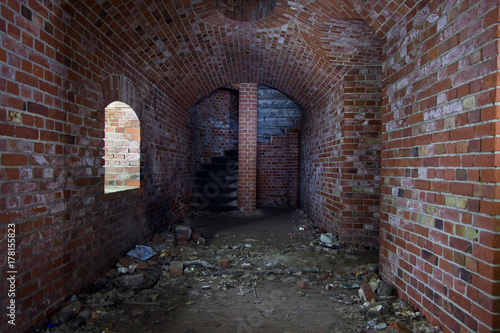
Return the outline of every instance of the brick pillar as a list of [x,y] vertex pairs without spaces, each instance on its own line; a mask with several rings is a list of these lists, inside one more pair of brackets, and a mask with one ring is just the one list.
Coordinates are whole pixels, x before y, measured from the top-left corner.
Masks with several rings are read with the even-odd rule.
[[256,211],[256,187],[257,134],[257,84],[251,83],[240,83],[239,112],[239,141],[238,148],[239,152],[238,159],[238,211],[246,213],[252,213]]

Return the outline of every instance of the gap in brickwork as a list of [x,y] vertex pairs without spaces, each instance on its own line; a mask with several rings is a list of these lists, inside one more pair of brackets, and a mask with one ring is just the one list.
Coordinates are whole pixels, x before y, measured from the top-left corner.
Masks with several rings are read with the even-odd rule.
[[105,109],[105,136],[104,140],[105,144],[105,154],[104,158],[105,162],[105,193],[117,192],[140,187],[140,151],[141,135],[140,122],[135,112],[131,107],[124,103],[115,101],[109,104]]
[[238,123],[239,112],[238,103],[238,89],[229,87],[217,89],[206,95],[191,108],[193,115],[194,138],[193,153],[195,170],[190,207],[200,210],[211,211],[228,211],[235,210],[237,205],[238,139],[239,128]]
[[[297,208],[299,204],[300,160],[300,145],[299,124],[302,108],[299,104],[278,90],[262,85],[258,85],[257,114],[257,179],[256,183],[257,193],[257,207],[284,207]],[[238,120],[241,112],[238,104],[239,92],[236,86],[218,89],[208,94],[190,108],[194,115],[195,140],[193,152],[196,171],[191,206],[200,209],[226,210],[232,204],[226,194],[230,193],[232,199],[237,200],[230,188],[236,186],[233,174],[238,167],[227,154],[238,154]],[[222,172],[226,173],[222,186],[218,175]],[[227,163],[231,162],[230,168],[223,168],[221,162]],[[220,208],[221,203],[226,206]]]
[[299,204],[300,160],[300,145],[299,122],[303,108],[294,100],[277,90],[260,84],[258,88],[257,117],[257,207],[282,207],[297,208]]

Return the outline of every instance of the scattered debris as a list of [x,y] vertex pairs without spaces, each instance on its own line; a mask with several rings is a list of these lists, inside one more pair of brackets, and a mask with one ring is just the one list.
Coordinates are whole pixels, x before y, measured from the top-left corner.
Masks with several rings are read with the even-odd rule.
[[141,274],[127,274],[129,275],[124,275],[119,278],[120,282],[124,284],[125,286],[130,287],[136,287],[141,286],[144,280],[144,276]]
[[301,281],[297,283],[297,286],[301,289],[306,289],[307,287],[307,282],[303,281]]
[[371,286],[368,284],[363,284],[359,290],[359,295],[362,300],[369,302],[375,302],[376,300],[376,299]]
[[335,244],[335,248],[337,248],[340,244],[340,243],[337,237],[330,233],[324,233],[320,235],[320,240],[324,245],[328,247],[333,247]]
[[[157,329],[156,323],[162,323],[162,327],[189,307],[193,313],[204,313],[207,303],[216,307],[247,304],[261,317],[255,318],[258,324],[267,318],[274,320],[283,314],[280,305],[313,302],[321,307],[329,306],[340,315],[349,314],[342,322],[329,327],[329,331],[342,332],[373,332],[380,331],[410,333],[435,333],[440,331],[427,323],[418,312],[397,298],[392,286],[382,280],[378,273],[378,265],[369,260],[364,252],[365,246],[351,247],[341,246],[337,236],[326,232],[316,225],[303,213],[289,220],[288,229],[278,236],[274,231],[236,235],[223,229],[213,232],[205,225],[195,225],[197,219],[205,221],[218,216],[204,212],[197,212],[188,220],[175,225],[166,231],[156,234],[147,245],[138,245],[117,261],[116,268],[94,282],[84,293],[67,304],[51,318],[50,331],[37,330],[37,332],[64,333],[74,332],[111,333],[127,331],[153,331]],[[154,325],[144,328],[150,317]],[[40,322],[39,327],[48,327],[46,323]],[[274,241],[281,236],[282,243]]]
[[137,245],[135,249],[131,250],[126,254],[132,258],[136,258],[144,261],[154,256],[155,254],[151,247],[142,245]]
[[67,304],[60,310],[50,317],[50,320],[47,326],[50,328],[59,326],[68,322],[74,318],[80,312],[82,305],[80,301],[76,300],[72,300]]
[[172,277],[179,276],[183,276],[184,266],[183,262],[177,261],[172,261],[171,263],[170,261],[170,266],[169,270],[171,278]]
[[[175,230],[177,235],[177,237],[184,237],[188,240],[191,238],[192,232],[191,228],[189,226],[179,225],[178,225]],[[201,238],[201,235],[200,236]]]

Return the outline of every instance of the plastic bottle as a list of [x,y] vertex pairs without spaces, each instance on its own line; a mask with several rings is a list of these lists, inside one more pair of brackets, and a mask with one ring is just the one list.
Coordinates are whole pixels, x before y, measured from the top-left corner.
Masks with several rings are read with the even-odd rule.
[[81,307],[81,302],[79,301],[71,301],[60,310],[53,315],[51,316],[50,321],[48,325],[49,328],[59,326],[65,323],[66,323],[76,316],[80,311]]

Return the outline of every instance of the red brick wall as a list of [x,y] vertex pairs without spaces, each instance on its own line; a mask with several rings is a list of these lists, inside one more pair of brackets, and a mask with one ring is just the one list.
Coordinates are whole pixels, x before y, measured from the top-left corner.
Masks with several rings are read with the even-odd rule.
[[134,110],[124,103],[117,102],[113,102],[105,108],[105,145],[104,149],[105,153],[104,157],[105,163],[105,186],[140,186],[140,154],[141,132],[140,123]]
[[[358,142],[349,148],[351,114],[349,102],[350,75],[346,63],[361,69],[381,63],[378,42],[362,22],[364,18],[384,41],[383,82],[380,227],[381,231],[381,274],[398,288],[400,294],[447,331],[491,332],[499,330],[498,225],[498,118],[498,4],[497,0],[457,1],[350,0],[347,6],[331,6],[327,0],[311,2],[306,11],[292,3],[262,21],[240,25],[215,15],[216,5],[153,1],[149,6],[110,6],[110,2],[64,2],[9,1],[0,4],[0,73],[0,236],[5,239],[6,223],[16,223],[16,263],[19,273],[16,300],[20,330],[54,311],[65,299],[110,266],[118,254],[139,243],[168,220],[180,218],[187,205],[194,167],[192,114],[186,109],[209,91],[233,82],[261,82],[286,92],[305,107],[301,141],[301,172],[302,204],[316,221],[345,239],[355,239],[342,231],[358,229],[364,243],[373,238],[364,225],[376,224],[376,205],[372,216],[365,215],[366,199],[348,183],[376,182],[362,173],[373,160],[365,159],[373,149]],[[104,196],[103,137],[105,106],[116,100],[124,101],[137,112],[144,132],[141,165],[144,176],[141,189]],[[349,172],[346,162],[357,150],[364,168]],[[370,123],[371,110],[360,110],[360,122],[368,121],[367,133],[373,133],[376,125]],[[351,188],[359,210],[349,207],[344,188]],[[5,271],[1,271],[0,294],[7,295]],[[337,24],[331,17],[344,17],[357,22]],[[7,298],[0,299],[1,317],[5,315]],[[242,176],[252,179],[253,168],[247,168]],[[286,27],[278,33],[266,33],[275,26]],[[6,268],[6,257],[1,249],[0,265]],[[249,145],[246,156],[255,161]],[[6,323],[0,323],[0,331],[7,331]],[[337,35],[346,45],[336,44]]]
[[339,81],[318,107],[304,111],[301,122],[301,156],[300,160],[301,166],[301,192],[300,199],[302,208],[310,215],[313,220],[335,234],[341,234],[341,211],[342,207],[341,190],[341,177],[340,170],[342,163],[341,153],[342,133],[341,129],[343,105],[343,81]]
[[240,90],[239,99],[239,135],[238,158],[238,208],[239,212],[252,213],[256,211],[256,183],[257,137],[257,84],[253,83],[239,83]]
[[197,156],[196,161],[197,164],[209,163],[211,157],[222,156],[226,150],[234,150],[238,149],[238,107],[239,102],[237,89],[233,91],[219,89],[212,92],[206,96],[192,108],[194,115],[196,132],[195,147]]
[[257,206],[269,207],[272,206],[289,207],[296,208],[299,204],[299,197],[300,157],[300,136],[298,128],[291,128],[286,130],[286,135],[282,135],[272,136],[272,141],[269,143],[258,142],[257,147]]
[[355,245],[376,245],[378,240],[379,214],[380,134],[381,76],[380,67],[354,68],[346,71],[342,78],[329,94],[321,107],[304,112],[301,137],[301,204],[311,217],[329,231],[339,235],[341,241]]
[[500,177],[498,170],[499,134],[498,87],[498,2],[489,0],[476,1],[428,1],[411,10],[386,36],[384,71],[383,125],[381,221],[381,274],[397,287],[400,295],[418,308],[433,324],[442,326],[445,332],[491,332],[500,330],[498,296],[500,292],[498,218],[500,211],[498,184]]
[[381,96],[382,89],[381,78],[381,67],[372,67],[370,68],[355,68],[350,70],[344,78],[344,102],[342,126],[342,140],[341,151],[342,157],[341,174],[342,218],[341,222],[342,228],[342,240],[352,244],[377,245],[379,232],[380,177],[381,122]]
[[[191,158],[192,131],[187,124],[191,114],[168,97],[172,93],[157,86],[145,71],[113,44],[113,40],[67,4],[61,8],[54,2],[47,6],[32,1],[29,8],[16,1],[1,4],[0,33],[0,65],[2,73],[0,80],[0,236],[3,247],[8,223],[15,223],[16,235],[16,332],[23,331],[36,321],[49,315],[73,294],[89,283],[114,263],[117,256],[140,243],[169,220],[181,218],[189,201],[190,179],[193,169]],[[104,195],[104,108],[114,100],[124,101],[137,112],[144,132],[141,164],[145,175],[141,189]],[[14,328],[6,324],[7,291],[5,247],[0,258],[2,273],[0,281],[1,332],[11,332]]]

